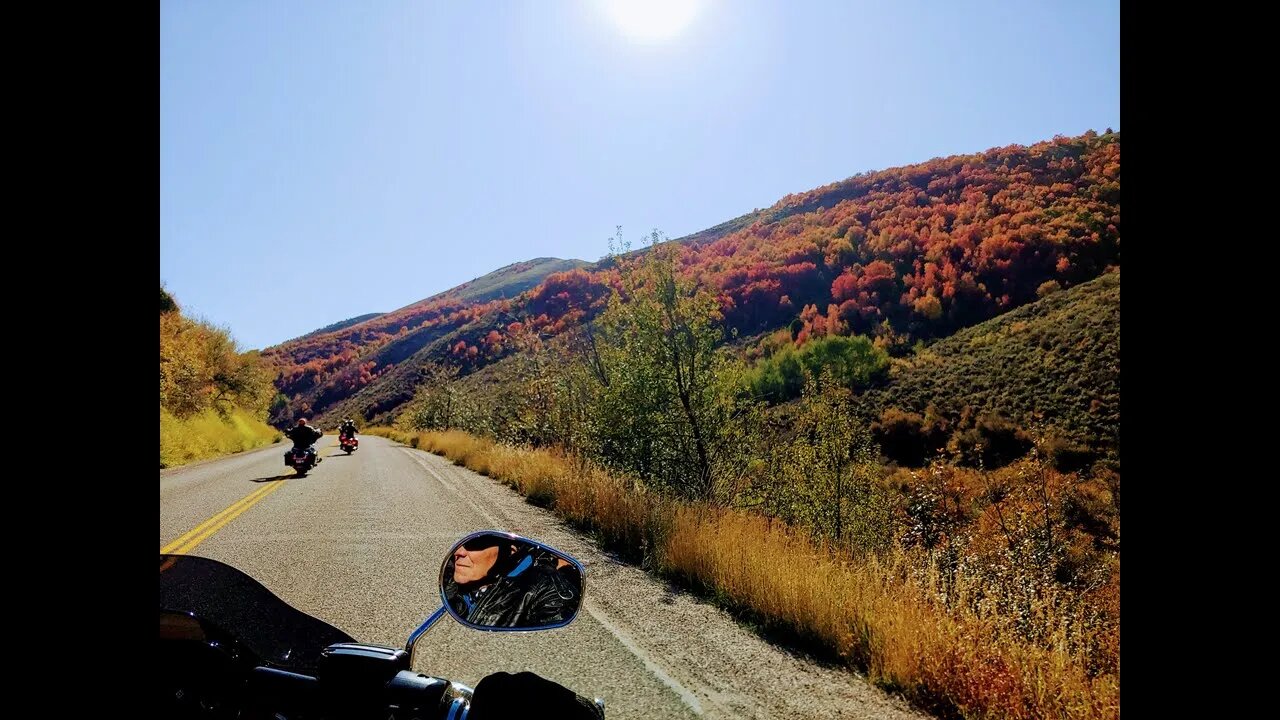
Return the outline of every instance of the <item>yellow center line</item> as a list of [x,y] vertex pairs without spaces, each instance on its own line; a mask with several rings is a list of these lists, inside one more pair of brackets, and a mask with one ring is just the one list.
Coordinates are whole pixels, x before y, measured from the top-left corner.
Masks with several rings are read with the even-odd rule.
[[283,486],[284,481],[277,481],[253,492],[160,549],[160,554],[186,554],[225,525],[271,493]]

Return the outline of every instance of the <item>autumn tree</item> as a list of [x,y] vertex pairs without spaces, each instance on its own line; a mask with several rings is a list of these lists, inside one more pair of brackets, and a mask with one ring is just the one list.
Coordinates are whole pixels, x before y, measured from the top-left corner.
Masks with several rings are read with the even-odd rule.
[[598,347],[603,373],[598,406],[598,452],[609,461],[683,496],[710,499],[729,495],[744,473],[743,451],[753,409],[734,385],[742,382],[717,347],[723,339],[722,316],[715,296],[680,274],[679,247],[654,232],[647,250],[635,255],[615,254],[622,285],[600,318]]
[[187,417],[211,409],[225,415],[236,405],[256,415],[264,414],[275,392],[271,382],[272,371],[256,351],[242,353],[227,330],[202,321],[195,321],[184,316],[176,302],[161,287],[161,313],[159,319],[160,347],[160,406],[178,417]]
[[457,428],[472,414],[473,408],[459,382],[459,369],[455,366],[430,363],[419,368],[419,384],[414,398],[402,416],[401,423],[414,430],[447,430]]
[[892,539],[892,510],[886,495],[873,483],[879,468],[877,454],[870,432],[856,416],[851,403],[852,393],[840,383],[834,382],[829,370],[818,374],[806,373],[803,397],[790,441],[774,446],[772,466],[778,474],[773,481],[785,483],[788,491],[774,494],[791,507],[772,509],[779,515],[797,518],[817,536],[857,552],[875,552],[888,548]]

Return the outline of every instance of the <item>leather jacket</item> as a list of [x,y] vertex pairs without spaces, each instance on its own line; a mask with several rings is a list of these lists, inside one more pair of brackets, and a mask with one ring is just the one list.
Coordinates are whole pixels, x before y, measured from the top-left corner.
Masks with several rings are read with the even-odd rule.
[[314,444],[324,434],[309,425],[307,426],[296,426],[283,433],[292,440],[295,448],[307,448]]
[[540,563],[533,563],[531,558],[526,557],[510,572],[479,588],[463,588],[449,577],[445,584],[446,596],[458,615],[477,625],[513,628],[529,628],[560,624],[568,620],[579,604],[580,582],[577,578],[577,571],[571,567],[562,570]]

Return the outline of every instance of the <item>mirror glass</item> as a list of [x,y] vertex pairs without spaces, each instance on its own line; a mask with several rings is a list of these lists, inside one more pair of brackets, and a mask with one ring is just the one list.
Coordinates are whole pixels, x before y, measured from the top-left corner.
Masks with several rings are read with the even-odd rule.
[[468,536],[457,543],[444,559],[440,576],[441,594],[446,610],[464,625],[485,630],[541,630],[562,627],[575,619],[582,601],[584,584],[584,570],[577,560],[548,546],[513,534],[487,531]]

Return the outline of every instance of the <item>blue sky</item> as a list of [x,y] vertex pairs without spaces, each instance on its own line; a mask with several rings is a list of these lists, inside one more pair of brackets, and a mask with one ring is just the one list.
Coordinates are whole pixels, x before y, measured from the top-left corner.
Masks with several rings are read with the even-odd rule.
[[507,264],[539,256],[599,259],[618,224],[632,240],[655,227],[674,238],[771,204],[783,196],[871,170],[1119,126],[1119,1],[1001,2],[690,0],[665,10],[669,0],[643,1],[629,12],[613,0],[450,2],[309,2],[164,0],[160,20],[160,278],[186,311],[228,327],[244,347],[265,347],[359,313],[394,310]]

